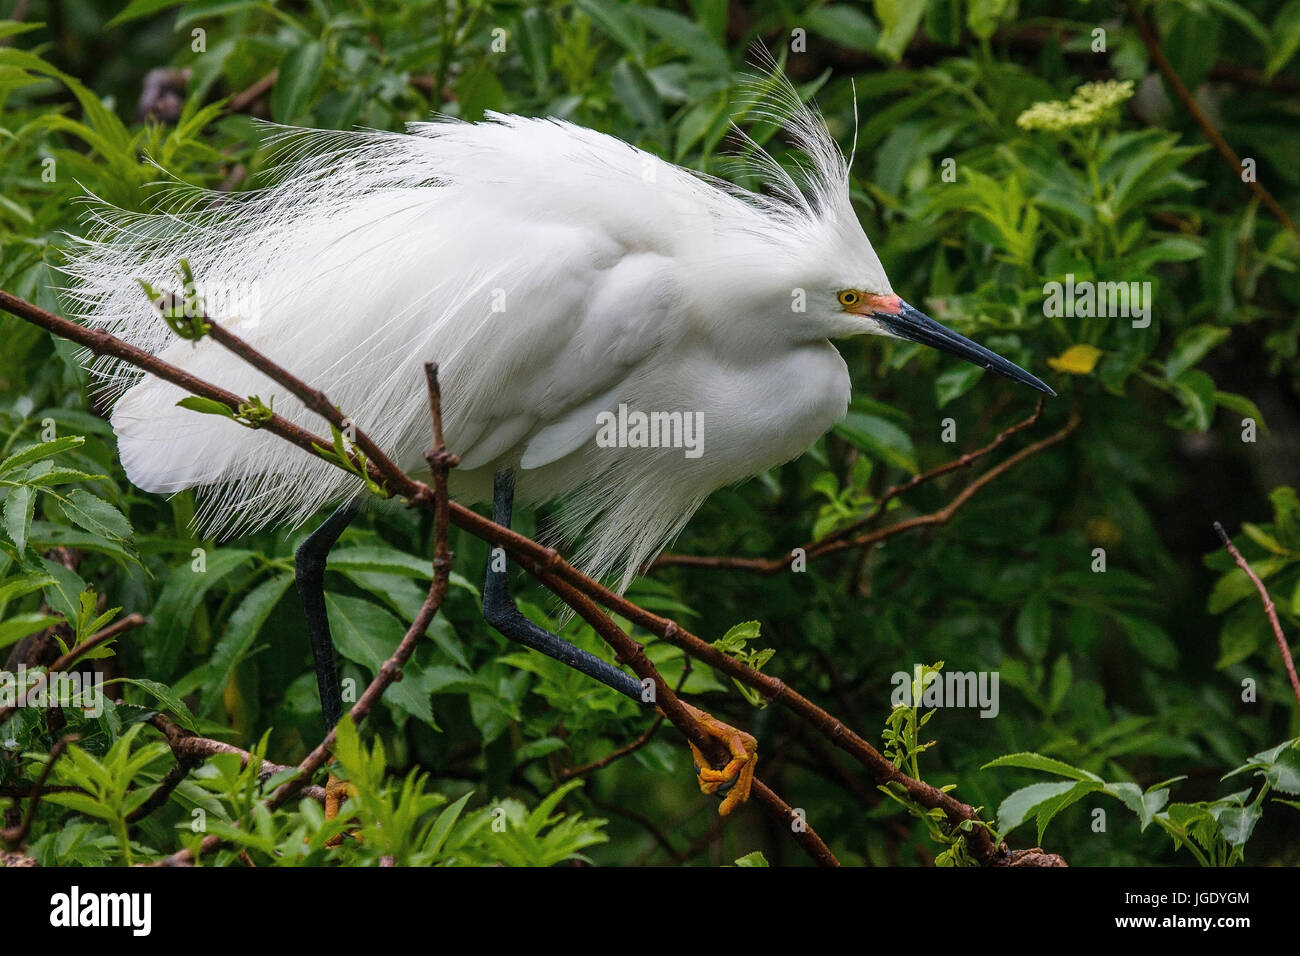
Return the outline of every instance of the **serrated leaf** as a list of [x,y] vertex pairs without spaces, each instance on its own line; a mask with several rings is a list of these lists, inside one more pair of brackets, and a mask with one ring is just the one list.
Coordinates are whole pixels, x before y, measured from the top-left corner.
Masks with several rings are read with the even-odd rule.
[[38,443],[15,452],[0,462],[0,476],[6,475],[16,468],[39,460],[47,458],[83,445],[86,440],[80,436],[67,436],[48,442]]
[[982,769],[997,767],[1014,767],[1044,771],[1080,781],[1087,780],[1101,782],[1101,778],[1095,774],[1053,758],[1033,752],[1019,752],[1000,757],[983,765]]
[[60,503],[63,511],[73,522],[90,532],[123,541],[128,540],[132,537],[133,531],[129,521],[114,505],[83,489],[74,489]]
[[1070,781],[1033,784],[1015,791],[1002,801],[997,813],[997,823],[1000,834],[1004,835],[1013,830],[1038,811],[1038,808],[1048,801],[1072,791],[1079,783]]
[[1168,789],[1158,789],[1143,791],[1136,784],[1128,782],[1107,783],[1105,791],[1116,797],[1138,816],[1141,830],[1145,830],[1154,818],[1168,802],[1170,794]]

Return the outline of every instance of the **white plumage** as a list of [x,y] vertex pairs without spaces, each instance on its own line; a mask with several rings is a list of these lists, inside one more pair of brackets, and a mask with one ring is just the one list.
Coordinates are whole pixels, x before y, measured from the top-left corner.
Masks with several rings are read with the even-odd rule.
[[[830,337],[889,329],[836,303],[838,289],[890,294],[888,280],[850,206],[847,165],[816,114],[802,106],[790,85],[777,79],[763,109],[779,117],[809,163],[800,186],[760,149],[756,163],[768,182],[765,196],[742,191],[662,161],[613,137],[556,120],[497,115],[477,124],[450,121],[414,124],[407,133],[277,131],[285,155],[276,185],[239,197],[175,188],[157,215],[95,207],[96,230],[68,263],[70,309],[82,318],[234,392],[273,398],[275,411],[319,433],[321,423],[282,390],[211,341],[181,342],[159,318],[136,281],[173,289],[178,262],[188,260],[201,294],[224,292],[261,302],[257,315],[211,313],[261,351],[325,393],[412,474],[427,471],[428,417],[421,365],[439,362],[448,445],[463,461],[452,477],[452,495],[468,503],[490,498],[494,471],[514,467],[518,499],[525,504],[562,499],[563,529],[582,542],[577,559],[594,574],[618,570],[623,583],[676,533],[710,492],[801,454],[846,411],[849,374]],[[128,478],[142,489],[163,493],[198,487],[202,531],[230,535],[280,520],[299,523],[323,505],[359,493],[359,481],[263,433],[176,407],[182,391],[107,360],[93,370],[117,399],[111,418]],[[623,405],[639,411],[703,413],[704,453],[692,460],[678,448],[605,448],[595,442],[599,413]]]

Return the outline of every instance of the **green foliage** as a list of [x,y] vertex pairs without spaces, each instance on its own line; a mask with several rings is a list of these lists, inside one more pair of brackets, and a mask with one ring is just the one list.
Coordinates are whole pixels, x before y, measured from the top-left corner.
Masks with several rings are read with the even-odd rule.
[[[27,23],[0,23],[0,287],[58,311],[58,268],[88,192],[132,211],[150,207],[161,173],[200,187],[255,188],[270,156],[251,115],[326,128],[397,128],[435,112],[475,120],[489,110],[567,117],[710,175],[729,175],[730,119],[792,166],[777,129],[738,98],[752,41],[765,41],[847,150],[857,133],[852,185],[856,208],[900,296],[1045,378],[1060,392],[1039,423],[981,461],[889,501],[882,522],[939,510],[980,470],[1079,417],[1077,430],[980,490],[943,524],[767,577],[695,568],[660,571],[635,583],[628,596],[768,671],[861,731],[889,712],[886,751],[900,768],[955,785],[969,804],[993,807],[1012,844],[1033,834],[1075,864],[1235,863],[1298,862],[1290,772],[1299,725],[1269,626],[1250,585],[1208,531],[1221,519],[1270,589],[1287,635],[1300,628],[1300,501],[1291,489],[1300,375],[1300,249],[1167,95],[1137,34],[1097,3],[774,0],[737,7],[718,2],[423,0],[294,4],[133,0],[115,5],[32,0]],[[358,734],[345,729],[334,768],[351,794],[334,821],[312,800],[259,810],[272,785],[232,755],[210,757],[150,815],[127,821],[173,763],[148,720],[161,710],[186,727],[291,765],[320,740],[319,709],[292,572],[300,531],[279,528],[223,543],[196,538],[190,492],[165,500],[131,488],[75,348],[0,315],[0,654],[56,623],[65,648],[132,611],[150,623],[100,650],[112,698],[97,716],[71,706],[57,734],[39,709],[21,708],[0,727],[0,783],[31,782],[59,735],[77,735],[52,779],[81,789],[43,800],[28,851],[44,863],[96,865],[155,860],[217,831],[233,842],[207,862],[230,864],[241,847],[260,865],[632,862],[673,860],[642,820],[693,861],[788,864],[800,858],[746,810],[717,832],[681,741],[666,730],[574,786],[563,771],[607,758],[648,729],[643,710],[553,661],[506,644],[477,614],[485,545],[455,532],[453,589],[409,665]],[[916,344],[873,339],[842,344],[856,386],[849,415],[801,459],[712,497],[674,546],[693,553],[775,557],[872,514],[887,488],[980,446],[1031,411],[1026,391]],[[1146,5],[1171,61],[1281,204],[1295,209],[1300,143],[1288,90],[1300,74],[1300,14],[1290,0]],[[872,807],[787,714],[639,631],[649,659],[694,702],[759,737],[760,775],[780,757],[780,787],[845,863],[906,862],[938,841],[938,863],[967,863],[966,837],[897,793]],[[364,688],[419,608],[430,574],[428,521],[395,505],[380,505],[346,532],[326,569],[327,602],[348,689]],[[929,660],[1000,676],[1000,713],[889,707],[892,674]],[[1152,283],[1150,324],[1045,309],[1065,281]],[[174,111],[142,120],[133,111],[145,71],[158,65],[190,70]],[[528,616],[611,661],[598,635],[518,580]],[[273,409],[269,394],[234,409],[185,398],[184,407],[260,425]],[[202,335],[182,274],[169,298],[177,334]],[[321,452],[369,482],[364,459],[342,429]],[[1133,811],[1094,834],[1083,811],[1111,796]],[[1212,782],[1232,767],[1252,788],[1221,797]],[[275,70],[269,93],[230,111],[231,100]],[[545,514],[517,516],[521,532],[548,527]],[[908,812],[906,836],[880,820]]]
[[[1181,776],[1143,789],[1131,781],[1107,782],[1095,774],[1036,753],[1011,754],[992,761],[986,767],[1015,767],[1043,771],[1068,778],[1060,783],[1036,783],[1020,789],[1007,796],[998,809],[999,831],[1004,835],[1033,817],[1037,824],[1037,839],[1041,843],[1049,822],[1065,808],[1098,792],[1117,799],[1137,816],[1142,831],[1154,822],[1172,838],[1174,849],[1186,848],[1201,866],[1232,866],[1244,860],[1245,848],[1263,814],[1264,800],[1271,790],[1300,796],[1300,737],[1257,754],[1221,778],[1225,780],[1246,773],[1261,778],[1258,791],[1252,800],[1253,786],[1214,800],[1170,803],[1171,786],[1186,778]],[[1294,801],[1274,800],[1294,807]]]

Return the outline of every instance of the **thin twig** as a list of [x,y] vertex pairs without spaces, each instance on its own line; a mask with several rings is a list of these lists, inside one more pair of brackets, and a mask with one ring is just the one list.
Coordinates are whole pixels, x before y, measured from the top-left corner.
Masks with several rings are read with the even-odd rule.
[[652,740],[665,718],[661,712],[643,733],[633,740],[621,746],[606,756],[576,767],[560,767],[556,774],[559,780],[564,781],[604,768],[642,748]]
[[[885,528],[884,533],[851,537],[853,533],[879,518],[890,501],[924,483],[951,472],[969,466],[998,447],[1010,436],[1036,423],[1042,414],[1044,403],[1040,397],[1033,414],[1001,432],[988,444],[892,487],[882,494],[871,512],[849,525],[802,545],[800,550],[811,560],[849,548],[860,548],[924,523],[943,523],[939,521],[915,519]],[[684,566],[715,569],[745,570],[766,576],[788,569],[790,558],[788,554],[770,559],[672,554],[661,555],[651,564],[649,570],[667,566]],[[956,507],[963,503],[976,491],[991,479],[985,475]],[[992,478],[1008,469],[1002,467]],[[1014,459],[1017,463],[1027,455]]]
[[146,800],[126,817],[126,821],[133,824],[144,818],[166,804],[172,793],[202,761],[198,756],[192,755],[178,756],[176,761]]
[[[63,671],[87,653],[102,644],[146,623],[145,618],[137,613],[133,613],[106,627],[71,649],[50,665],[45,672],[39,675],[34,685],[20,696],[24,701],[27,696],[44,688],[51,674]],[[22,703],[21,699],[6,707],[0,708],[0,723],[4,722]]]
[[1266,587],[1234,544],[1220,522],[1214,521],[1213,527],[1221,540],[1239,567],[1253,583],[1261,598],[1266,615],[1270,623],[1294,694],[1300,704],[1300,682],[1288,643],[1283,633],[1274,603]]
[[0,840],[7,844],[10,849],[17,849],[23,846],[30,831],[42,795],[46,792],[45,787],[55,764],[63,754],[70,741],[77,739],[76,734],[58,739],[50,750],[44,767],[27,796],[29,801],[24,818],[17,827],[0,831]]
[[[1151,24],[1143,15],[1133,0],[1125,0],[1125,6],[1152,60],[1180,102],[1236,176],[1240,179],[1243,169],[1241,160],[1198,104],[1161,47],[1159,38]],[[1242,181],[1284,226],[1293,233],[1300,234],[1295,222],[1267,188],[1255,178]]]
[[245,112],[253,103],[271,90],[278,77],[278,70],[273,69],[243,91],[233,96],[227,105],[227,110],[232,113]]

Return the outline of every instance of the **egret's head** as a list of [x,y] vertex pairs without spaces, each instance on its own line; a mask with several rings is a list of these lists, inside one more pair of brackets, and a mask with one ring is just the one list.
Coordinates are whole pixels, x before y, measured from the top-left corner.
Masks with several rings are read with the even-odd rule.
[[1049,386],[1008,360],[944,326],[904,301],[884,283],[881,291],[858,287],[860,283],[853,286],[841,287],[825,297],[830,301],[822,305],[829,310],[828,325],[842,336],[857,334],[877,334],[919,343],[956,356],[1050,395],[1056,394]]

